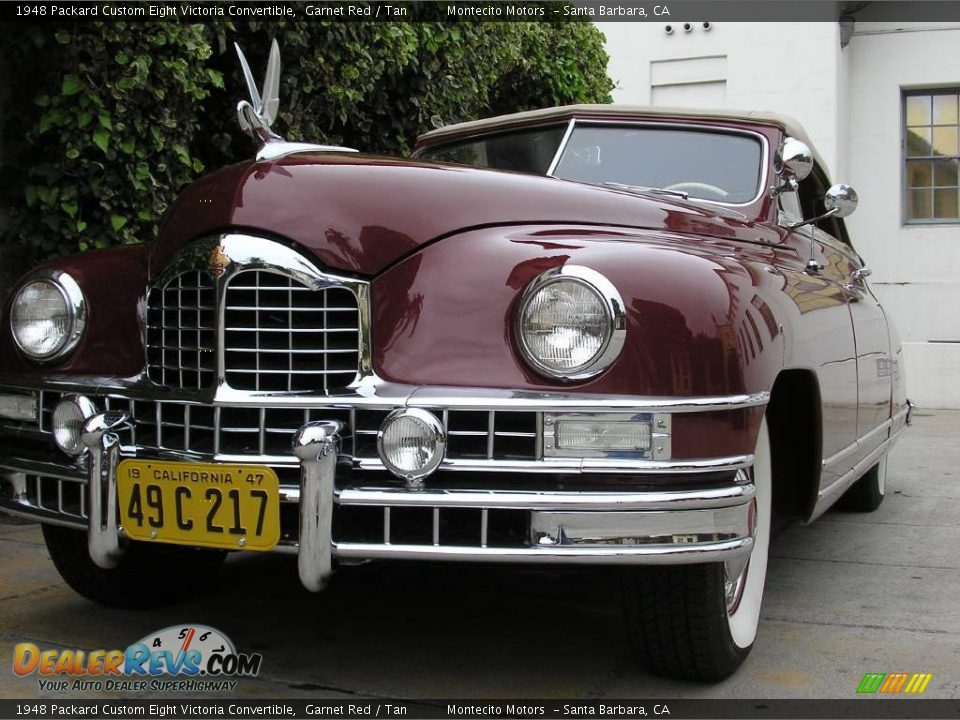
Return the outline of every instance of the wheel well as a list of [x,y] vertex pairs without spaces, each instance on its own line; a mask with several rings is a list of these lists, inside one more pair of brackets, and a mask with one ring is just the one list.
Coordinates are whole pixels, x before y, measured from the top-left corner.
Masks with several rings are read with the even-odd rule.
[[819,385],[813,372],[806,370],[786,370],[778,374],[766,412],[771,443],[773,492],[773,511],[775,527],[797,519],[805,521],[811,516],[817,497],[822,457],[820,398]]

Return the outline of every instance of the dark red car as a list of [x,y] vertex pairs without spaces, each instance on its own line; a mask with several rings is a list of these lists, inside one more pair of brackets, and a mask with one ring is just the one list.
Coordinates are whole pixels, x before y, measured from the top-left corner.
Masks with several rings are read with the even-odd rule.
[[0,510],[42,522],[53,562],[74,590],[105,605],[132,606],[170,601],[233,550],[297,553],[302,584],[319,591],[338,567],[369,560],[614,564],[623,568],[629,636],[650,668],[670,674],[715,680],[731,673],[749,652],[757,631],[772,526],[789,519],[812,520],[841,498],[851,509],[873,510],[883,498],[887,453],[909,419],[898,337],[864,279],[870,273],[851,244],[842,219],[857,202],[851,187],[831,185],[798,126],[774,115],[598,106],[563,107],[453,126],[423,135],[412,160],[284,142],[271,133],[269,102],[240,103],[241,123],[262,141],[258,159],[216,171],[187,189],[165,217],[157,242],[52,261],[25,276],[4,312],[0,353]]

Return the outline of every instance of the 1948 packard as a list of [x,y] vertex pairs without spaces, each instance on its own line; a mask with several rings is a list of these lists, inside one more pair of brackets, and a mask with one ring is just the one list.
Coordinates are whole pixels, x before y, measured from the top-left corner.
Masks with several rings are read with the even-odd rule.
[[122,608],[171,601],[233,551],[295,552],[302,585],[320,591],[336,569],[372,559],[621,565],[628,636],[647,666],[657,672],[708,680],[726,677],[742,662],[756,639],[772,528],[790,519],[811,521],[840,499],[850,510],[871,511],[883,500],[887,453],[911,417],[902,380],[900,341],[866,282],[869,271],[851,244],[842,219],[857,205],[852,187],[830,184],[802,129],[789,119],[767,114],[575,105],[459,124],[424,134],[411,160],[370,156],[345,148],[286,142],[272,132],[279,62],[274,48],[262,98],[244,65],[252,100],[238,105],[239,122],[259,143],[257,158],[205,176],[183,192],[161,223],[158,241],[50,261],[25,276],[5,308],[0,340],[0,510],[39,521],[53,561],[67,583],[86,598]]

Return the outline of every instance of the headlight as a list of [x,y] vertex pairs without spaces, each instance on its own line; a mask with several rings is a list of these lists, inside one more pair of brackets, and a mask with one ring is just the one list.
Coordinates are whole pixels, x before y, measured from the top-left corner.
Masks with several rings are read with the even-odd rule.
[[626,330],[626,317],[622,299],[614,286],[601,274],[588,268],[577,266],[565,266],[542,273],[528,288],[521,302],[517,324],[519,344],[524,357],[535,370],[547,376],[569,380],[587,379],[605,370],[622,351]]
[[59,271],[49,271],[36,275],[20,288],[12,304],[10,321],[13,337],[20,350],[34,361],[49,361],[63,356],[74,348],[82,335],[86,318],[85,302],[80,288],[70,275]]

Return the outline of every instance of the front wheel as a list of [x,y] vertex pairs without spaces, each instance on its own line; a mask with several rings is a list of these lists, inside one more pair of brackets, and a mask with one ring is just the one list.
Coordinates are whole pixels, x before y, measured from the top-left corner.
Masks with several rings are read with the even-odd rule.
[[105,606],[132,609],[144,609],[155,608],[188,598],[211,583],[226,554],[221,551],[197,549],[160,544],[131,543],[115,568],[103,569],[96,565],[89,556],[86,531],[45,524],[42,527],[44,539],[54,565],[65,582],[76,592],[86,598]]
[[637,567],[626,571],[624,581],[624,605],[629,640],[642,663],[653,673],[696,680],[719,681],[734,672],[750,652],[757,634],[768,560],[772,498],[771,452],[766,419],[761,424],[754,456],[753,479],[756,491],[756,527],[753,547],[746,561],[695,565]]

